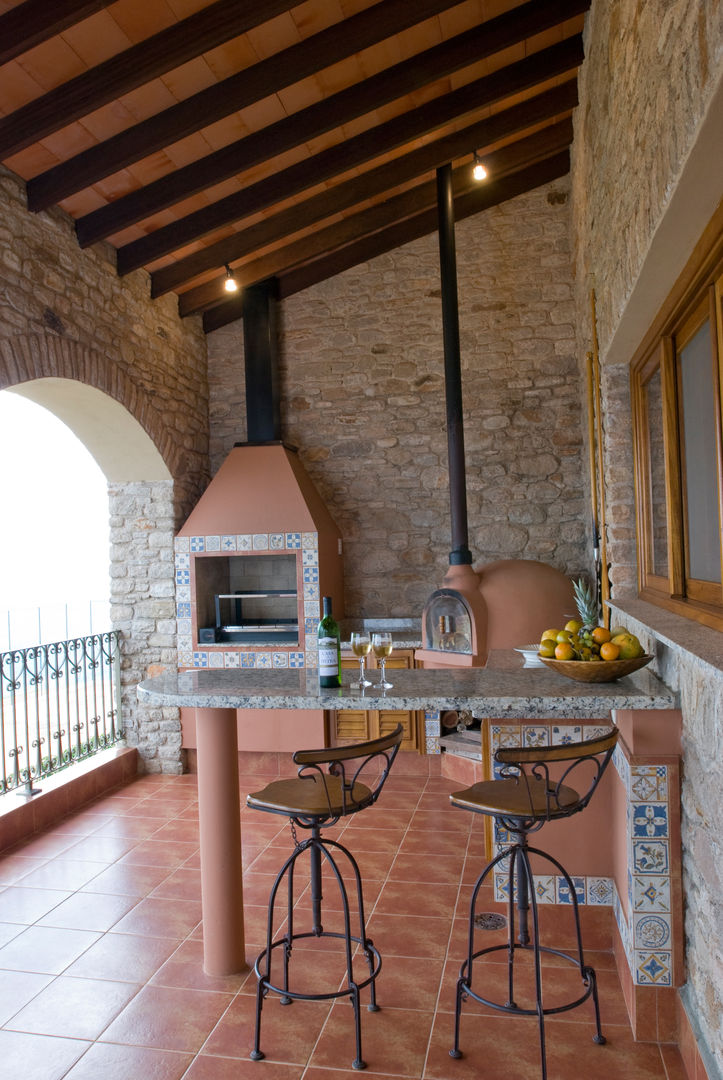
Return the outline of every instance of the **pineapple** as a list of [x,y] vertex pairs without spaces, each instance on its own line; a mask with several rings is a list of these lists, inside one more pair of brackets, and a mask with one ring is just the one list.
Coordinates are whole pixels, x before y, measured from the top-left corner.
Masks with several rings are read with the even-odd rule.
[[593,632],[598,626],[599,609],[596,592],[583,578],[573,583],[573,590],[578,613],[583,625],[578,632],[578,646],[576,650],[580,659],[587,660],[599,660],[599,644],[594,640]]

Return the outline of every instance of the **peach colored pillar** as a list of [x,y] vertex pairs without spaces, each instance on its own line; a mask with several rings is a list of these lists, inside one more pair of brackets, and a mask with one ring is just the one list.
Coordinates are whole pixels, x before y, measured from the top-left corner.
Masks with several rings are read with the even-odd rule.
[[204,945],[204,971],[210,975],[227,975],[246,969],[244,946],[239,781],[238,776],[238,741],[235,709],[196,709],[201,878]]

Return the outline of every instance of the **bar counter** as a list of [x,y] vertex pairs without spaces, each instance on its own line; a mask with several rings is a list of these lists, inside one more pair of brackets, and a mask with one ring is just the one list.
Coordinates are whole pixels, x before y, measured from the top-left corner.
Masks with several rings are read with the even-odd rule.
[[[363,691],[352,685],[359,673],[345,669],[342,688],[320,689],[316,669],[205,669],[166,674],[143,681],[137,689],[140,702],[154,706],[193,707],[196,711],[197,761],[205,971],[212,975],[228,974],[245,969],[238,757],[237,710],[381,709],[388,710],[468,710],[479,719],[605,719],[615,712],[677,709],[676,695],[645,668],[612,683],[590,684],[573,681],[547,668],[525,667],[519,653],[491,653],[487,668],[438,670],[420,669],[389,671],[393,687],[386,692],[373,685]],[[375,670],[369,674],[374,683],[380,676]]]

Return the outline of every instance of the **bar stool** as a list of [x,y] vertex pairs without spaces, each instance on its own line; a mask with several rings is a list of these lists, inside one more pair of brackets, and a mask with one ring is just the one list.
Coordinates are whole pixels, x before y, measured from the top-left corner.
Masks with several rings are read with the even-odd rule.
[[[500,767],[500,778],[478,783],[450,795],[451,803],[459,808],[489,816],[512,834],[514,842],[496,855],[487,865],[475,884],[470,905],[468,950],[457,980],[454,1043],[449,1056],[460,1058],[459,1040],[462,1002],[468,997],[495,1009],[517,1015],[538,1017],[542,1073],[543,1080],[547,1078],[544,1016],[574,1009],[591,997],[594,1005],[596,1029],[593,1041],[602,1045],[606,1041],[601,1031],[595,970],[584,962],[577,897],[572,879],[559,861],[549,854],[527,844],[529,833],[538,831],[546,822],[569,817],[583,810],[588,804],[612,756],[618,736],[617,727],[592,740],[542,748],[501,748],[496,751],[495,760]],[[537,903],[530,854],[552,865],[566,882],[573,910],[577,948],[575,956],[540,944]],[[481,887],[490,874],[504,859],[508,860],[508,942],[474,950],[475,908]],[[573,1000],[551,1007],[544,1007],[541,974],[541,957],[543,953],[554,955],[572,963],[579,970],[583,992]],[[472,988],[474,960],[497,951],[507,951],[508,999],[505,1003],[490,1000]],[[515,956],[519,950],[532,952],[535,978],[535,1008],[521,1008],[515,1002]],[[515,942],[515,896],[518,919],[518,938]],[[529,931],[529,911],[532,915],[532,942]]]
[[[261,1060],[265,1056],[260,1047],[261,1014],[263,1001],[270,991],[280,995],[281,1005],[291,1004],[293,1000],[325,1000],[348,996],[354,1008],[356,1047],[355,1069],[365,1069],[361,1044],[360,992],[370,985],[369,1011],[378,1011],[375,992],[375,981],[381,969],[381,956],[366,933],[361,877],[357,862],[349,850],[337,841],[321,836],[321,830],[337,823],[340,819],[372,806],[378,799],[402,741],[403,728],[400,723],[391,733],[363,743],[318,750],[296,751],[293,760],[299,766],[298,777],[272,782],[260,791],[248,794],[247,805],[252,808],[289,817],[295,847],[274,881],[269,899],[266,948],[257,957],[254,969],[258,980],[254,1048],[250,1054],[251,1060]],[[289,965],[294,941],[309,937],[343,939],[345,953],[346,985],[339,989],[323,993],[302,993],[289,986]],[[310,885],[312,905],[312,931],[294,932],[294,870],[298,859],[308,851],[310,859]],[[344,934],[324,930],[321,919],[321,900],[322,855],[326,859],[340,890],[343,911]],[[337,860],[343,855],[352,869],[357,895],[359,935],[352,934],[348,895]],[[273,940],[274,913],[277,893],[285,877],[287,881],[287,931],[279,940]],[[369,969],[369,975],[361,981],[354,978],[352,967],[352,943],[360,945]],[[271,962],[273,950],[283,949],[283,977],[281,987],[271,982]],[[309,831],[305,839],[298,839],[297,828]]]

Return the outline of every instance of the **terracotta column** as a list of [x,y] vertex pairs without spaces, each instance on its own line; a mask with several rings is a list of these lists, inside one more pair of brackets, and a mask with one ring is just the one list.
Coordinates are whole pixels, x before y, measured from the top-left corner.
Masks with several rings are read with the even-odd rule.
[[244,945],[239,783],[238,776],[238,747],[236,713],[234,709],[196,709],[201,878],[204,943],[204,969],[208,975],[225,975],[246,970]]

